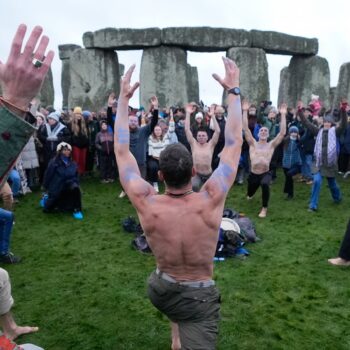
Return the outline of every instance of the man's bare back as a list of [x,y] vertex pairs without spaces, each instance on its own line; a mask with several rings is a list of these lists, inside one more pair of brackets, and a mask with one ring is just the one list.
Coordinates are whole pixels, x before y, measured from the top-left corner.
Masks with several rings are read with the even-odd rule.
[[204,280],[212,278],[213,266],[213,261],[224,204],[224,202],[220,203],[219,205],[209,198],[207,192],[191,193],[178,197],[173,197],[170,195],[155,195],[144,200],[143,207],[138,213],[140,222],[146,234],[148,242],[156,258],[158,268],[178,281],[189,281]]

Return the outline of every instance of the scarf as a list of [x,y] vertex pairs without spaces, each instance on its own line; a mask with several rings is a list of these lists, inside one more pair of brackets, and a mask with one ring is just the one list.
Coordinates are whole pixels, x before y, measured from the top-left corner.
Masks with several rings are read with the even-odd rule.
[[337,157],[336,136],[335,128],[333,125],[328,131],[328,135],[327,156],[327,164],[322,164],[322,141],[324,129],[322,128],[319,130],[315,144],[314,155],[316,159],[316,166],[319,167],[323,165],[331,166],[337,163]]
[[58,140],[58,136],[57,136],[61,130],[65,128],[65,125],[61,124],[63,123],[58,122],[52,129],[51,127],[48,123],[45,125],[46,127],[48,137],[47,138],[48,141],[56,141]]

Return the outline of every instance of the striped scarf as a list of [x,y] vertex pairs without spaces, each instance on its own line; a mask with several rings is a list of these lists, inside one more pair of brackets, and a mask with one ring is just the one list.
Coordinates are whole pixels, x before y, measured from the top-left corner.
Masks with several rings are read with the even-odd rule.
[[323,165],[331,166],[336,164],[337,162],[337,157],[336,136],[335,128],[333,125],[328,131],[328,135],[327,156],[327,164],[322,164],[322,142],[324,129],[322,128],[319,130],[316,141],[314,150],[314,154],[316,161],[316,166],[319,167]]

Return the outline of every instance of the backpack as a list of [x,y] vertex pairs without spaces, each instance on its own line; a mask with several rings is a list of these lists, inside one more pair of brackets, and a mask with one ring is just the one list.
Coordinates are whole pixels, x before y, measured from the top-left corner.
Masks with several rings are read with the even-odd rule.
[[136,238],[132,240],[131,244],[133,248],[141,252],[141,253],[145,253],[152,254],[151,248],[149,246],[146,238],[144,234],[136,236]]
[[242,217],[235,218],[234,221],[238,224],[240,228],[240,232],[243,237],[245,237],[245,241],[248,242],[256,242],[258,239],[256,232],[255,226],[251,219],[247,218],[249,217],[242,216]]

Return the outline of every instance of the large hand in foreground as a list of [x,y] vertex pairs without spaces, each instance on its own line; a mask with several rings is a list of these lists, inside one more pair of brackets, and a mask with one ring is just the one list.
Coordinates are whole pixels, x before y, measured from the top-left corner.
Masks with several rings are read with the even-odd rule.
[[133,64],[128,70],[124,76],[121,80],[120,89],[120,97],[123,97],[129,99],[131,98],[138,87],[139,87],[140,83],[138,82],[131,86],[130,82],[131,80],[132,75],[135,68],[135,64]]
[[233,60],[230,59],[225,57],[222,57],[223,62],[225,67],[225,77],[222,79],[218,74],[214,74],[212,75],[215,80],[217,80],[224,89],[228,90],[235,87],[239,87],[239,76],[240,72],[239,69]]
[[[12,43],[10,54],[5,64],[0,61],[0,81],[2,86],[4,99],[21,110],[27,110],[30,101],[37,95],[41,88],[43,82],[52,62],[54,55],[54,51],[49,51],[45,57],[45,53],[50,39],[46,36],[42,36],[40,40],[39,39],[43,30],[40,26],[36,26],[31,33],[22,53],[21,51],[24,37],[27,29],[26,25],[21,24],[18,28]],[[34,58],[42,62],[41,66],[35,66],[33,63]],[[36,50],[34,49],[39,41],[39,44]]]

